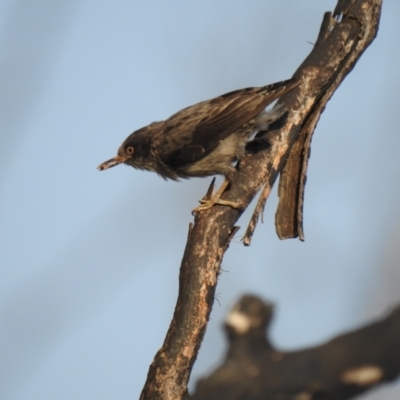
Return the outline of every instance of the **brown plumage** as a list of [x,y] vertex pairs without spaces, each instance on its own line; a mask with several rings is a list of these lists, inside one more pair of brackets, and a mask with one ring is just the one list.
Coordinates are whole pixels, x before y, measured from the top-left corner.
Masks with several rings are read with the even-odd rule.
[[102,170],[124,163],[138,169],[154,171],[164,178],[176,180],[180,178],[201,177],[219,174],[223,174],[226,179],[225,184],[212,199],[195,210],[200,211],[211,207],[215,203],[235,206],[219,199],[235,172],[232,163],[242,157],[245,151],[245,147],[250,137],[260,129],[264,129],[271,122],[279,117],[283,113],[274,111],[266,112],[265,108],[275,100],[300,84],[300,79],[295,78],[262,87],[240,89],[183,109],[164,121],[155,122],[132,133],[127,138],[119,148],[117,156],[101,164],[97,169]]

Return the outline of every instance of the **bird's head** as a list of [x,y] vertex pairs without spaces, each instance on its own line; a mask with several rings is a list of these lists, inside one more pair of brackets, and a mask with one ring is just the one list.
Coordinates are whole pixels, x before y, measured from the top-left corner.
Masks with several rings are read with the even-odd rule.
[[147,126],[136,131],[129,135],[119,148],[116,156],[104,162],[97,167],[99,171],[108,169],[122,163],[129,165],[135,168],[148,169],[152,169],[150,165],[146,165],[146,162],[150,147],[150,143],[152,138],[155,126],[160,123],[155,122]]

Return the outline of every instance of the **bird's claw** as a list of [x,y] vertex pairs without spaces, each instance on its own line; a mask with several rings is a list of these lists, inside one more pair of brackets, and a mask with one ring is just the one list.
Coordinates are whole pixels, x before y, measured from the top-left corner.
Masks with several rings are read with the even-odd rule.
[[201,199],[203,200],[199,200],[200,206],[197,207],[193,209],[192,214],[194,214],[198,212],[204,211],[213,207],[216,203],[211,200],[213,199]]
[[234,202],[220,199],[222,195],[229,184],[229,180],[225,180],[218,191],[214,195],[214,189],[215,177],[212,181],[207,193],[204,198],[200,200],[200,206],[196,207],[192,212],[192,215],[194,215],[198,212],[204,211],[210,209],[216,204],[221,205],[228,206],[237,209],[243,209],[239,204]]
[[211,208],[215,205],[222,205],[231,207],[237,209],[241,209],[240,205],[237,203],[220,199],[216,199],[213,198],[209,199],[203,199],[199,201],[201,205],[193,209],[192,213],[193,215],[199,212],[207,210]]

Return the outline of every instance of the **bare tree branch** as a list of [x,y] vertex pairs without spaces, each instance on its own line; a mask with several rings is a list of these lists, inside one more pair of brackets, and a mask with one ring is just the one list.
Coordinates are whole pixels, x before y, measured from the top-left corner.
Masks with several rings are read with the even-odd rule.
[[295,75],[302,74],[307,71],[310,77],[308,91],[307,102],[311,102],[296,142],[291,150],[287,161],[281,173],[278,193],[280,199],[276,216],[276,225],[278,236],[282,239],[298,237],[304,241],[303,224],[303,210],[304,192],[311,140],[317,123],[328,101],[349,72],[353,69],[358,60],[377,34],[381,9],[381,0],[363,1],[345,0],[339,1],[332,16],[330,13],[325,13],[316,45],[311,53],[299,68]]
[[230,344],[224,362],[208,377],[198,382],[193,400],[205,399],[210,400],[259,400],[264,399],[275,400],[314,400],[343,400],[352,398],[378,385],[393,380],[400,375],[400,307],[396,308],[385,318],[360,329],[339,336],[325,344],[309,349],[287,353],[275,349],[264,335],[273,315],[273,306],[254,296],[244,296],[228,315],[225,327]]
[[[335,20],[327,13],[316,46],[294,75],[303,78],[302,85],[284,96],[278,101],[287,112],[283,126],[268,133],[270,148],[251,152],[242,159],[231,187],[222,197],[226,200],[241,204],[241,210],[223,206],[217,206],[196,215],[194,224],[191,228],[182,261],[179,282],[179,294],[173,318],[163,346],[157,353],[150,367],[146,383],[140,399],[182,399],[187,393],[187,385],[194,362],[204,335],[214,299],[217,281],[223,256],[237,228],[235,224],[240,216],[260,189],[264,187],[262,194],[244,238],[244,243],[248,245],[271,189],[279,173],[283,170],[280,188],[281,203],[277,218],[278,234],[282,237],[293,237],[297,232],[302,238],[302,196],[311,135],[328,100],[376,35],[380,16],[381,0],[351,0],[339,2],[334,12]],[[290,166],[283,169],[289,156]]]

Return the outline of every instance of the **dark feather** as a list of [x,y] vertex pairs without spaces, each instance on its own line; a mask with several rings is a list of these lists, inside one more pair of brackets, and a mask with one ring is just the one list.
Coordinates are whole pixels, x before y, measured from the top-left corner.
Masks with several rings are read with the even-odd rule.
[[186,108],[176,113],[164,122],[164,129],[158,132],[153,142],[155,149],[160,149],[159,156],[163,163],[167,166],[174,168],[197,161],[209,154],[217,147],[219,143],[258,115],[271,103],[285,93],[299,84],[299,80],[295,78],[259,88],[249,88],[232,91],[214,99],[202,102]]

